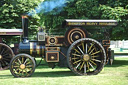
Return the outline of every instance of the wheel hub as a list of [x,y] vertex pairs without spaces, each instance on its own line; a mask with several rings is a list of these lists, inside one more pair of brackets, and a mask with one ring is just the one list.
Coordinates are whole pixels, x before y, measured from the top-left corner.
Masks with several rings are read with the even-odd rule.
[[90,60],[90,56],[88,54],[84,54],[83,59],[85,61],[89,61]]
[[25,65],[23,64],[21,64],[20,67],[21,69],[25,69]]
[[2,59],[2,55],[0,55],[0,59]]
[[75,39],[79,39],[79,36],[77,35],[76,34]]

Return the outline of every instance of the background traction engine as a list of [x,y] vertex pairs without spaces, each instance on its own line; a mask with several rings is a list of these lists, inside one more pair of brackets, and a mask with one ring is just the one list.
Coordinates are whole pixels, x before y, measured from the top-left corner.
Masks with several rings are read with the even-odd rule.
[[16,53],[17,55],[17,49],[18,45],[17,47],[18,44],[14,44],[15,48],[12,48],[8,45],[7,45],[5,41],[8,40],[6,38],[13,36],[18,36],[22,35],[23,31],[22,33],[22,29],[0,29],[0,70],[3,70],[8,69],[10,62],[13,56],[15,56]]
[[106,60],[106,53],[102,43],[94,39],[88,37],[88,32],[82,27],[88,25],[92,25],[92,23],[97,23],[97,26],[114,26],[118,23],[114,20],[64,20],[66,21],[62,24],[65,26],[69,28],[66,32],[64,36],[56,35],[46,35],[46,33],[44,33],[42,29],[40,30],[39,31],[37,35],[37,40],[32,41],[28,40],[28,21],[27,16],[22,16],[23,38],[22,42],[20,42],[19,47],[19,54],[14,57],[13,58],[10,63],[10,70],[13,76],[18,77],[27,77],[32,75],[35,70],[35,66],[36,66],[34,57],[35,58],[38,57],[44,58],[43,59],[48,63],[49,67],[54,68],[56,64],[57,65],[60,67],[66,67],[70,68],[71,71],[78,75],[90,75],[97,74],[101,71],[105,64]]

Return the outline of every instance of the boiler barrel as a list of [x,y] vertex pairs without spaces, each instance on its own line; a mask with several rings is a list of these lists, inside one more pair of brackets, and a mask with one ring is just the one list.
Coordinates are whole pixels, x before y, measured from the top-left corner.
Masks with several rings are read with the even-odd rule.
[[45,46],[39,45],[38,46],[37,42],[30,42],[25,44],[21,42],[19,45],[19,52],[22,53],[26,53],[31,55],[35,57],[41,56],[45,56],[44,55],[45,51],[44,53],[45,49]]

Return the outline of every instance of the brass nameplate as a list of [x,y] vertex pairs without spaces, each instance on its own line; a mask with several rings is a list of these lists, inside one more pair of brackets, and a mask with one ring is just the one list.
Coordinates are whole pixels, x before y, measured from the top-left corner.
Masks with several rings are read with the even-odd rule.
[[85,25],[88,26],[113,26],[117,25],[117,23],[111,22],[68,22],[67,25],[72,26],[70,25],[81,26]]

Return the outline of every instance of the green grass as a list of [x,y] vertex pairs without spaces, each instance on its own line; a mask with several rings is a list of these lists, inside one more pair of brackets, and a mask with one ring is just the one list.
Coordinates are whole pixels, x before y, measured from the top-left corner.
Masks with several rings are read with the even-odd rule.
[[48,68],[48,66],[41,66],[37,68],[36,67],[35,73],[31,76],[33,77],[25,78],[14,78],[11,74],[9,70],[0,71],[0,85],[128,85],[128,57],[122,57],[124,58],[117,57],[112,66],[108,65],[106,65],[102,71],[102,72],[97,75],[87,76],[77,76],[68,69],[66,68],[58,68],[58,67],[54,69]]

